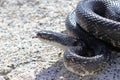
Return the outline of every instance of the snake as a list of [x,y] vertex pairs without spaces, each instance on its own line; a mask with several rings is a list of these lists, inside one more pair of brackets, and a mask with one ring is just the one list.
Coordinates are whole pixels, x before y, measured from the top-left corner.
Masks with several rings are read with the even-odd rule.
[[65,21],[66,28],[69,33],[70,34],[65,34],[51,31],[47,30],[37,31],[36,34],[35,38],[38,38],[46,43],[59,47],[64,50],[63,59],[64,64],[67,69],[72,72],[78,75],[82,76],[86,76],[93,75],[97,74],[108,65],[108,62],[110,58],[109,54],[111,50],[120,50],[120,21],[119,23],[120,18],[119,13],[120,15],[120,2],[116,0],[115,1],[109,0],[80,0],[75,9],[68,14]]

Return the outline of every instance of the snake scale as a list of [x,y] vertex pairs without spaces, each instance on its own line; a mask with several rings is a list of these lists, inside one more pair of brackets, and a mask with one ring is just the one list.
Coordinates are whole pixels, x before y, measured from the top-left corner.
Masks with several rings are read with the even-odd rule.
[[[115,47],[119,49],[120,49],[120,15],[120,2],[116,0],[112,1],[113,0],[80,0],[80,1],[77,5],[76,9],[71,12],[67,15],[66,22],[65,20],[66,27],[70,34],[69,35],[45,30],[39,31],[37,32],[35,37],[48,42],[50,43],[52,42],[56,44],[57,44],[58,47],[60,47],[65,50],[63,57],[65,67],[70,71],[81,76],[85,76],[97,74],[100,70],[107,66],[107,64],[109,60],[109,49],[114,50],[115,50]],[[109,47],[111,46],[112,48]]]

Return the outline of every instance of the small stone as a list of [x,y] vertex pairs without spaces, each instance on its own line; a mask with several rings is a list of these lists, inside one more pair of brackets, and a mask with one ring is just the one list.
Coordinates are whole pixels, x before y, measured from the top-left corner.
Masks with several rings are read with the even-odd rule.
[[8,76],[4,76],[4,79],[6,80],[10,80],[10,79]]
[[5,75],[9,73],[9,71],[10,73],[12,69],[8,67],[3,67],[5,68],[0,68],[0,73],[1,75]]
[[62,76],[58,79],[61,80],[65,80],[63,76]]

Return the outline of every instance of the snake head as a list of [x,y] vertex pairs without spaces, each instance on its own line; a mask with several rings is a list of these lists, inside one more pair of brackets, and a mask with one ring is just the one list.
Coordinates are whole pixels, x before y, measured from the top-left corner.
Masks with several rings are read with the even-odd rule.
[[44,30],[36,32],[36,36],[32,37],[34,38],[38,38],[44,42],[49,44],[57,46],[63,49],[63,48],[66,49],[66,47],[75,46],[77,43],[76,44],[77,40],[77,39],[71,36],[64,34],[50,31]]
[[42,30],[44,31],[40,31],[36,32],[36,36],[35,36],[32,38],[37,38],[46,40],[53,41],[55,40],[57,36],[55,36],[55,33],[51,31]]
[[35,34],[37,35],[32,38],[37,38],[41,40],[43,42],[49,45],[53,45],[60,48],[64,50],[68,47],[64,45],[63,46],[61,42],[63,42],[58,38],[62,38],[58,35],[62,35],[60,34],[55,32],[43,30],[41,31],[34,32],[37,33]]

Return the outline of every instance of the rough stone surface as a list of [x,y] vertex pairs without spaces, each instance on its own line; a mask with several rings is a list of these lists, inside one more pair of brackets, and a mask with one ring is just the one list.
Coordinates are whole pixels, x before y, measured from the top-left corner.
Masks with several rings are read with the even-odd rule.
[[[74,74],[66,70],[66,69],[63,64],[62,59],[62,55],[63,51],[57,47],[52,46],[41,42],[40,40],[31,38],[34,36],[35,31],[44,30],[42,29],[55,31],[57,32],[61,32],[65,30],[65,19],[68,13],[73,10],[78,2],[78,0],[0,0],[0,80],[81,80],[80,76]],[[87,80],[120,80],[120,58],[115,58],[111,63],[110,67],[106,68],[103,72],[95,76],[85,78],[81,79]]]

